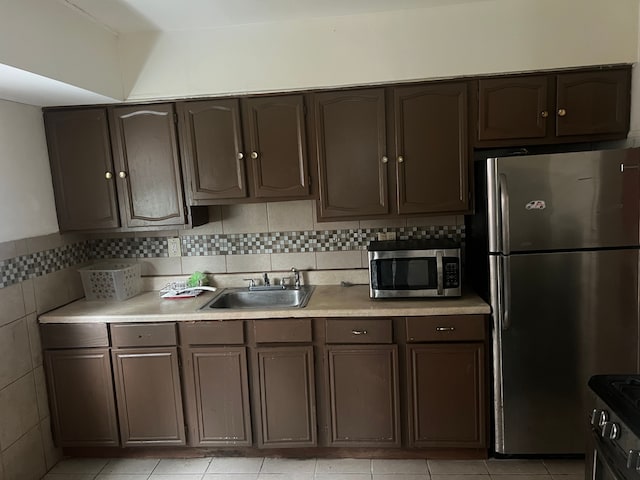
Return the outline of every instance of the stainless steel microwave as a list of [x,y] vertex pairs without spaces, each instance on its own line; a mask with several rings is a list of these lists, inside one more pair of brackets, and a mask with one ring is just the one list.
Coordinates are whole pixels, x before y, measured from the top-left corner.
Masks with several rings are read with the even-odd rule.
[[370,298],[434,297],[452,297],[461,296],[461,280],[460,245],[450,240],[398,240],[394,241],[371,241],[368,247]]

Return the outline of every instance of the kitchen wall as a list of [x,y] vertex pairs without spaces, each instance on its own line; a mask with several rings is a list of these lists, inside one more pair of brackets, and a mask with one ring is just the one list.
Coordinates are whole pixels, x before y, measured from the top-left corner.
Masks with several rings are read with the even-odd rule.
[[558,68],[589,65],[636,62],[638,38],[638,0],[618,0],[614,3],[595,0],[486,0],[440,7],[264,24],[255,24],[224,28],[121,35],[119,42],[126,98],[130,100],[293,89],[386,82],[490,73]]
[[58,231],[53,192],[41,108],[0,100],[0,180],[0,242],[25,238],[52,233]]
[[[463,217],[455,216],[367,221],[317,222],[314,200],[210,207],[211,222],[204,226],[182,231],[148,232],[130,234],[92,235],[89,244],[89,255],[95,259],[130,258],[141,263],[143,275],[156,276],[189,274],[198,271],[209,273],[215,283],[217,274],[237,273],[284,272],[293,267],[303,270],[343,270],[367,268],[366,249],[369,240],[377,238],[378,233],[394,232],[398,238],[449,238],[462,241],[464,237]],[[183,257],[168,257],[166,237],[180,236]]]
[[[78,262],[67,253],[76,249],[80,239],[74,236],[63,236],[56,234],[0,243],[0,311],[0,480],[37,480],[60,459],[61,451],[55,448],[52,440],[42,355],[37,320],[38,314],[84,296],[77,272],[68,265]],[[25,265],[16,269],[16,260],[25,260]]]

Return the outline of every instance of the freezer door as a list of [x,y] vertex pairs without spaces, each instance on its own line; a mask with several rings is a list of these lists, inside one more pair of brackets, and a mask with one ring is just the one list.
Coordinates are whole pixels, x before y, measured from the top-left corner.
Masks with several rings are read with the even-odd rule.
[[593,151],[518,157],[493,158],[487,161],[490,251],[504,253],[564,249],[608,247],[638,245],[639,235],[640,149]]
[[494,311],[507,312],[508,322],[504,322],[504,314],[494,320],[494,362],[496,377],[495,388],[496,452],[507,454],[579,454],[585,451],[588,405],[587,381],[593,374],[634,373],[638,372],[638,250],[632,249],[513,255],[509,258],[495,256],[492,268],[505,269],[500,300],[505,305],[494,305]]

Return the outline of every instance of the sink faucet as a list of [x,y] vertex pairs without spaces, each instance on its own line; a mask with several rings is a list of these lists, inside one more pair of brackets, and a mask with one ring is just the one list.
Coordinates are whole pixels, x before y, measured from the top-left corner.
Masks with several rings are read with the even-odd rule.
[[266,286],[270,286],[270,280],[267,273],[264,273],[263,275],[264,285]]
[[294,287],[297,289],[299,289],[301,285],[300,282],[300,272],[294,267],[292,267],[291,270],[293,272],[294,276]]

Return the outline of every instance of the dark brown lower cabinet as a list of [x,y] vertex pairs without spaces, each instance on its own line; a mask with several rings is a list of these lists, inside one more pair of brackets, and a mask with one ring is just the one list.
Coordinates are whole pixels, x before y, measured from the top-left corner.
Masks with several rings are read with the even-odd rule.
[[177,347],[163,347],[161,348],[140,348],[112,349],[114,377],[122,442],[122,446],[179,445],[185,445],[185,431],[178,364]]
[[250,446],[252,442],[248,388],[246,353],[246,347],[195,347],[183,349],[185,397],[190,435],[189,444],[195,446]]
[[[257,367],[258,381],[257,402],[259,413],[259,433],[257,439],[257,447],[292,447],[315,446],[317,442],[315,388],[314,381],[313,346],[284,346],[282,347],[260,347],[255,350],[255,363]],[[267,322],[270,320],[260,320],[260,322]]]
[[89,349],[55,350],[45,351],[45,362],[55,439],[58,446],[118,446],[119,442],[113,386],[111,372],[111,362],[108,348],[93,348]]
[[484,390],[484,345],[480,343],[443,343],[407,346],[409,385],[409,422],[411,447],[455,447],[480,448],[486,445]]
[[331,446],[389,446],[393,447],[400,446],[398,365],[396,345],[333,345],[326,347],[326,358],[329,400],[330,436],[329,442]]

